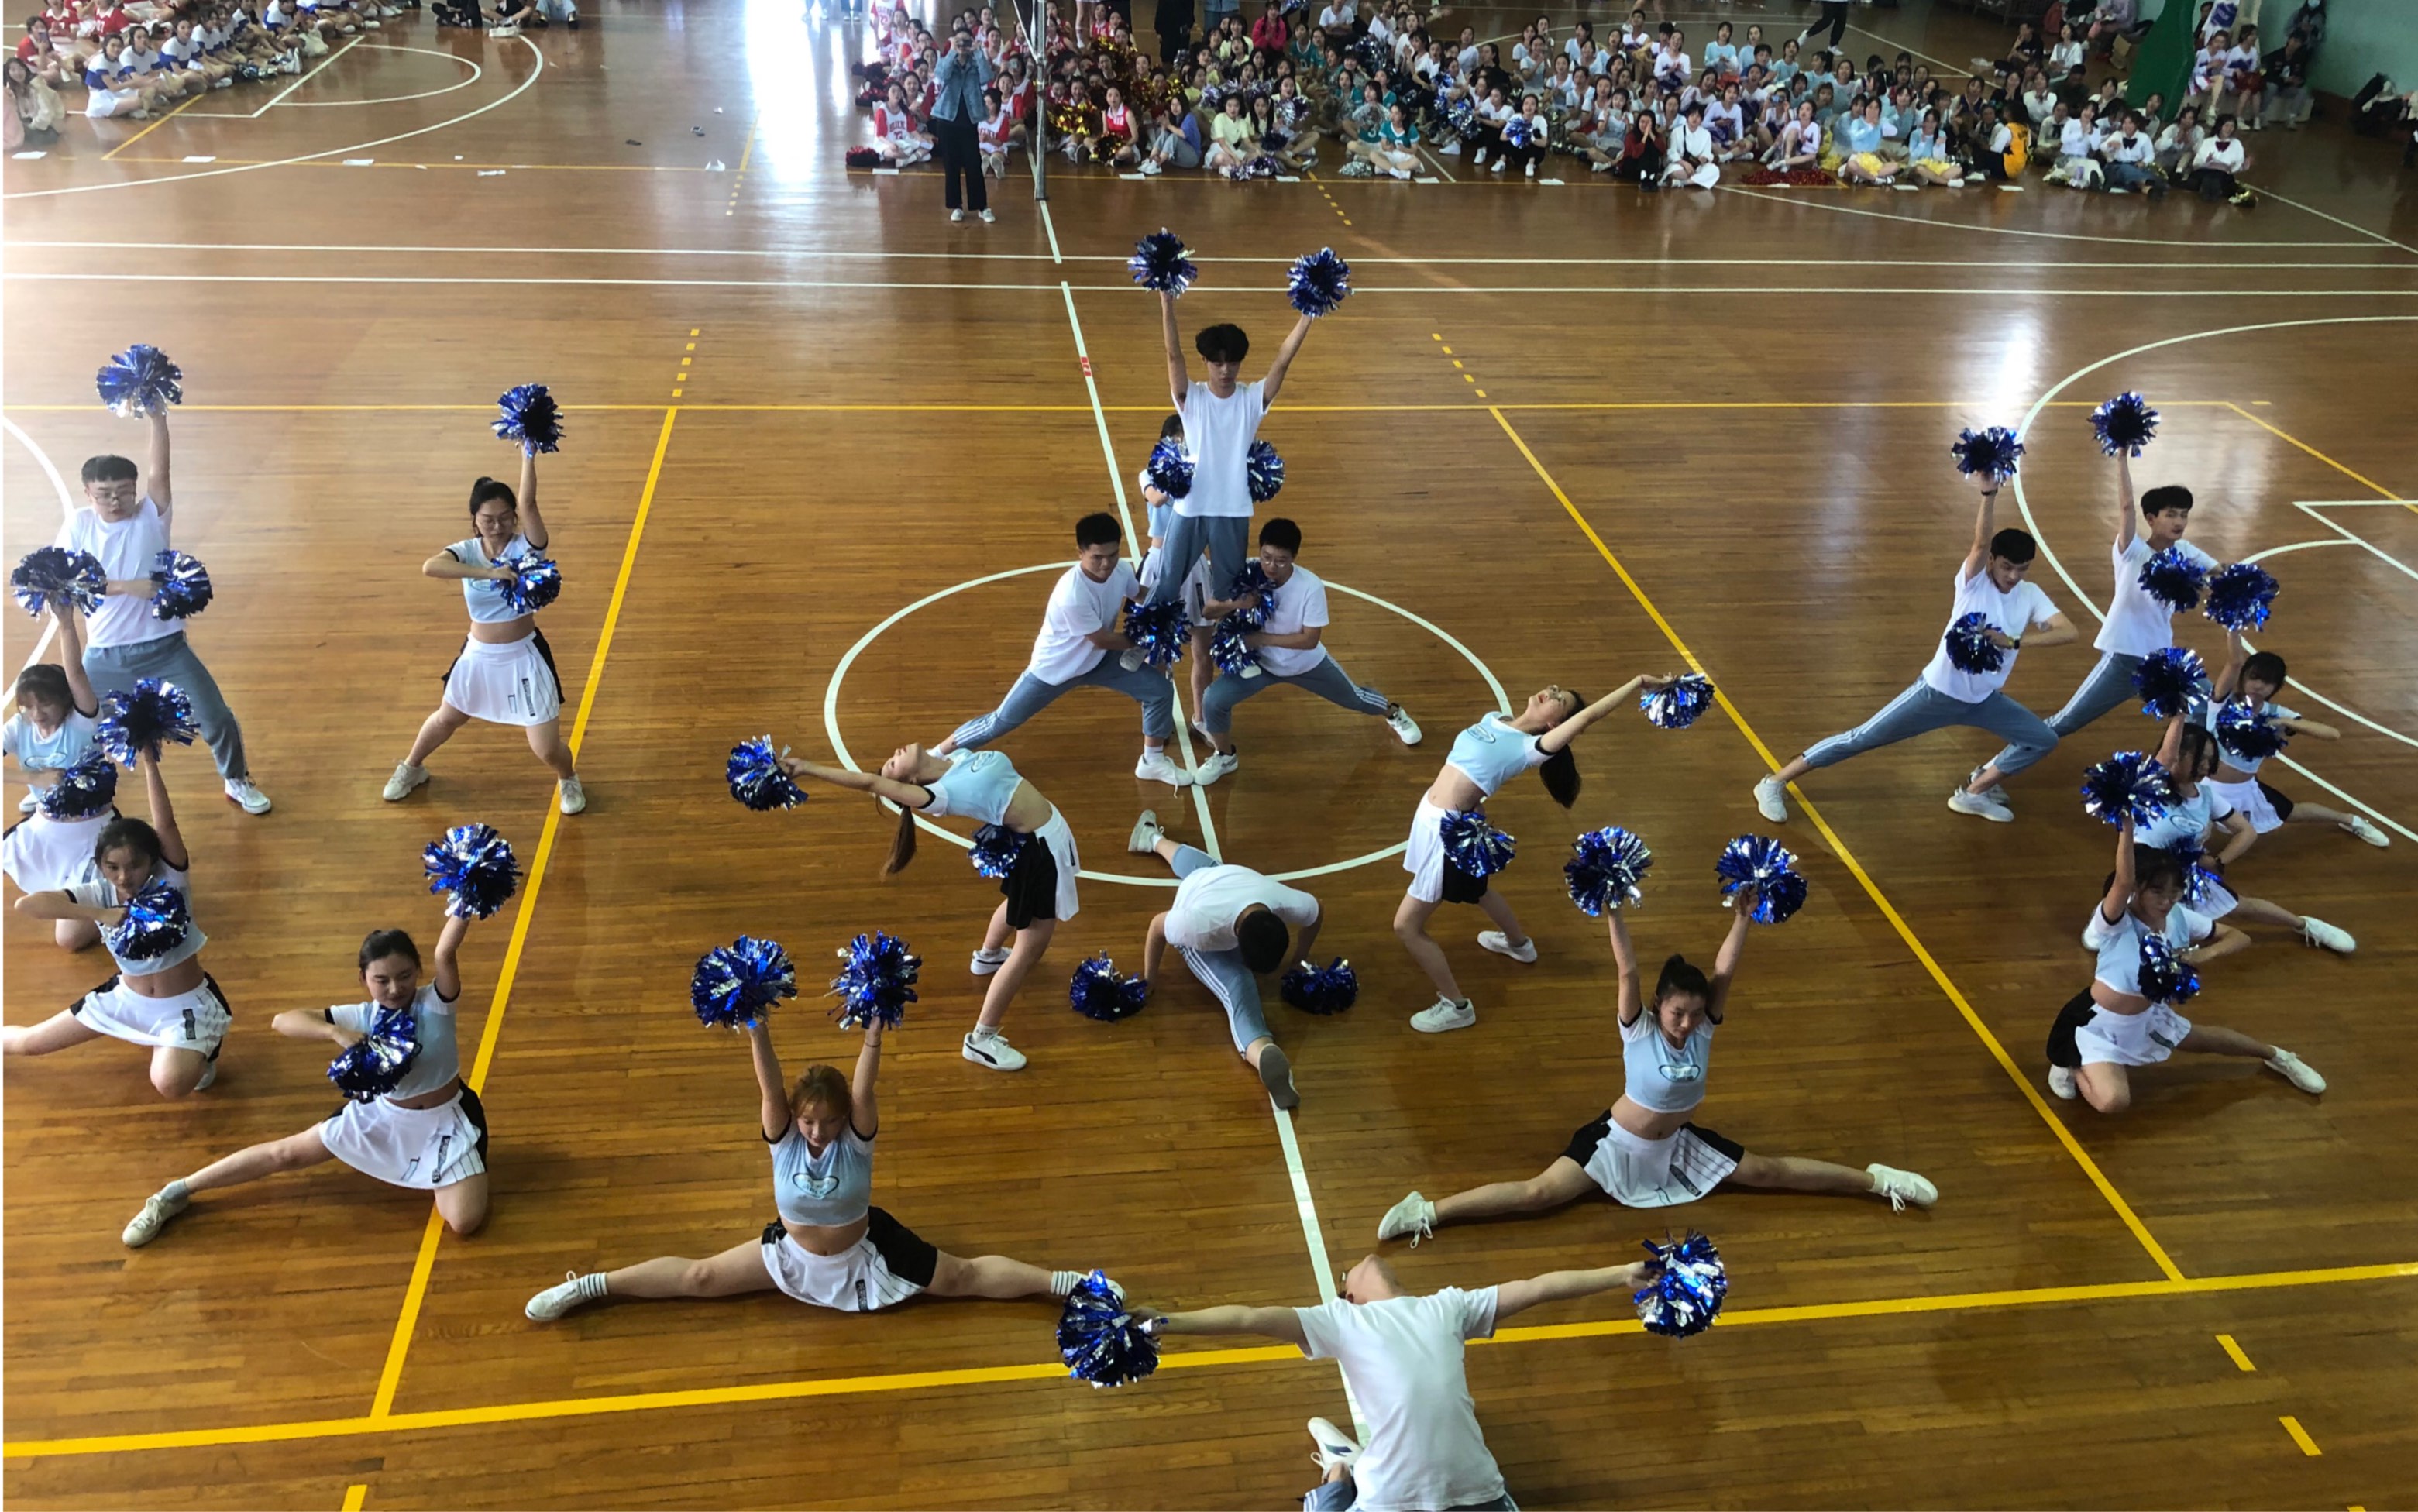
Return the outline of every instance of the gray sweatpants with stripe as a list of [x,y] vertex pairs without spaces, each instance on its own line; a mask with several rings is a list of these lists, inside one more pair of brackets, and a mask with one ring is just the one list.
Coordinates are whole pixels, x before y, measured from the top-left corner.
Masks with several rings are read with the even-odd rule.
[[1211,597],[1222,597],[1249,553],[1250,516],[1188,516],[1176,512],[1161,546],[1167,560],[1150,589],[1148,603],[1160,603],[1178,597],[1194,560],[1206,550],[1211,559],[1211,574],[1207,586]]
[[1142,727],[1145,738],[1162,741],[1173,734],[1173,685],[1165,673],[1146,666],[1130,671],[1124,670],[1118,653],[1109,652],[1089,671],[1063,683],[1049,683],[1028,672],[1020,676],[998,708],[959,726],[950,738],[958,749],[978,749],[1015,730],[1068,691],[1086,686],[1102,687],[1133,698],[1142,706]]
[[1801,757],[1811,769],[1834,765],[1864,753],[1941,728],[1958,725],[1980,727],[2010,740],[2009,752],[2028,753],[2021,765],[2028,765],[2055,747],[2058,737],[2047,723],[2000,691],[1977,703],[1952,698],[1919,680],[1864,723],[1810,747]]
[[[2049,729],[2059,738],[2075,733],[2109,711],[2139,696],[2132,678],[2145,659],[2123,653],[2104,652],[2066,705],[2045,722]],[[2049,749],[2015,741],[1992,759],[2003,775],[2012,775],[2039,760]],[[2144,743],[2153,743],[2154,730]]]
[[139,679],[153,678],[174,684],[189,696],[194,720],[222,779],[248,778],[248,762],[240,726],[210,673],[191,647],[183,630],[137,643],[85,649],[83,658],[84,670],[98,695],[131,691]]
[[[1232,1038],[1238,1053],[1247,1052],[1252,1043],[1272,1037],[1267,1028],[1256,977],[1236,948],[1213,952],[1178,947],[1190,971],[1216,996],[1228,1014]],[[1217,862],[1207,853],[1188,846],[1180,846],[1170,863],[1179,879]]]
[[1210,733],[1223,736],[1230,731],[1234,706],[1275,685],[1297,686],[1349,710],[1380,718],[1386,716],[1392,703],[1382,692],[1355,684],[1329,653],[1307,673],[1282,676],[1262,668],[1258,676],[1221,675],[1211,683],[1201,701],[1201,725]]

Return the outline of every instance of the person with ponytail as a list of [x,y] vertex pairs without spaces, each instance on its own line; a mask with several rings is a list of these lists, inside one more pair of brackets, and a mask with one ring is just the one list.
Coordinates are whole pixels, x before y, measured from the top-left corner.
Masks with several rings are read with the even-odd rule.
[[516,582],[522,561],[543,558],[550,538],[538,507],[535,454],[524,449],[517,490],[489,477],[476,480],[467,502],[474,536],[450,545],[422,564],[423,576],[461,583],[472,624],[461,651],[442,678],[444,694],[382,791],[387,802],[400,802],[430,779],[423,766],[431,755],[473,719],[525,728],[531,749],[558,779],[559,808],[566,817],[583,811],[588,801],[559,725],[563,691],[550,649],[533,612],[503,586]]
[[1691,1120],[1706,1093],[1712,1035],[1722,1023],[1752,922],[1755,891],[1747,886],[1728,900],[1735,911],[1710,976],[1676,953],[1665,960],[1650,1004],[1642,997],[1638,966],[1622,909],[1607,909],[1610,940],[1619,975],[1617,1012],[1625,1075],[1624,1091],[1609,1110],[1576,1132],[1563,1153],[1533,1179],[1491,1184],[1432,1202],[1413,1191],[1383,1215],[1378,1239],[1426,1238],[1440,1225],[1552,1211],[1599,1190],[1627,1208],[1664,1208],[1694,1202],[1721,1185],[1880,1197],[1898,1212],[1909,1202],[1927,1209],[1938,1199],[1936,1185],[1919,1174],[1875,1163],[1860,1169],[1810,1158],[1757,1154]]
[[1002,897],[970,964],[972,975],[991,977],[976,1024],[965,1036],[961,1053],[969,1061],[999,1071],[1019,1071],[1029,1059],[1007,1042],[1000,1027],[1009,1004],[1046,952],[1058,923],[1075,918],[1079,907],[1077,885],[1079,859],[1071,829],[1056,806],[1018,772],[1002,752],[957,750],[943,757],[912,743],[895,750],[876,774],[784,756],[779,764],[792,778],[810,778],[874,795],[897,808],[900,817],[883,878],[904,871],[916,853],[919,817],[963,817],[979,820],[972,859],[984,875],[1000,875]]
[[1536,944],[1523,931],[1509,903],[1492,891],[1485,877],[1470,875],[1448,858],[1442,832],[1447,816],[1477,809],[1502,787],[1526,770],[1538,769],[1548,793],[1565,809],[1575,803],[1582,781],[1569,745],[1583,731],[1645,690],[1663,688],[1676,675],[1637,677],[1594,705],[1557,684],[1535,693],[1518,715],[1490,712],[1456,735],[1446,764],[1415,811],[1402,866],[1413,876],[1394,922],[1395,935],[1434,985],[1439,1000],[1411,1017],[1415,1030],[1436,1034],[1475,1024],[1475,1006],[1462,992],[1444,950],[1427,932],[1427,924],[1442,902],[1477,904],[1498,927],[1477,937],[1482,948],[1525,964],[1538,959]]

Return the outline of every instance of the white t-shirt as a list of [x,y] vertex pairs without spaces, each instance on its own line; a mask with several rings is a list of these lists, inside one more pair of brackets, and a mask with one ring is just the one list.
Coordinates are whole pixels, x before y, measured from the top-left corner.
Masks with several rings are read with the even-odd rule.
[[2213,167],[2227,173],[2238,174],[2244,164],[2244,149],[2239,138],[2227,139],[2210,137],[2201,142],[2195,155],[2193,166],[2196,168]]
[[1239,915],[1251,905],[1261,904],[1296,931],[1319,920],[1321,907],[1312,895],[1279,883],[1249,868],[1235,864],[1220,864],[1198,869],[1183,879],[1171,903],[1166,928],[1167,940],[1178,947],[1207,952],[1232,950],[1237,944],[1234,925]]
[[1108,652],[1088,637],[1099,632],[1120,628],[1125,602],[1139,596],[1140,588],[1130,566],[1120,560],[1105,581],[1094,582],[1079,564],[1068,569],[1052,589],[1027,668],[1030,675],[1056,686],[1091,671]]
[[[2139,583],[2140,567],[2154,554],[2147,541],[2136,535],[2129,547],[2119,552],[2110,546],[2114,571],[2114,592],[2104,624],[2093,643],[2102,651],[2142,657],[2173,646],[2171,621],[2174,611],[2148,592]],[[2214,558],[2184,540],[2175,545],[2205,572],[2218,566]]]
[[[1275,588],[1274,603],[1263,627],[1264,633],[1287,634],[1329,623],[1327,594],[1322,580],[1297,564],[1285,583]],[[1278,676],[1297,676],[1314,669],[1328,655],[1322,646],[1304,649],[1263,646],[1257,654],[1266,671]]]
[[1484,1441],[1465,1377],[1465,1341],[1494,1333],[1497,1291],[1490,1287],[1474,1291],[1449,1288],[1426,1296],[1402,1296],[1358,1305],[1339,1298],[1314,1308],[1297,1308],[1307,1357],[1338,1361],[1369,1422],[1369,1431],[1353,1468],[1356,1512],[1422,1512],[1490,1503],[1505,1495],[1505,1481]]
[[1180,410],[1186,444],[1196,460],[1191,493],[1175,502],[1176,513],[1186,516],[1252,516],[1255,507],[1247,486],[1247,451],[1265,413],[1262,381],[1239,385],[1232,395],[1220,400],[1204,382],[1190,382]]
[[[2053,603],[2039,586],[2024,579],[2010,592],[1999,592],[1985,564],[1967,578],[1960,562],[1950,626],[1970,613],[1982,613],[1988,623],[2012,638],[2020,638],[2030,626],[2048,622],[2058,613]],[[2006,650],[1998,671],[1987,673],[1962,672],[1952,664],[1944,634],[1921,675],[1921,680],[1936,691],[1967,703],[1979,703],[1999,690],[2011,677],[2018,652]]]
[[[169,522],[146,496],[132,517],[117,522],[104,521],[90,506],[75,508],[63,524],[55,542],[62,547],[86,552],[99,559],[111,581],[147,580],[157,555],[170,547]],[[96,648],[138,644],[177,633],[181,625],[154,617],[148,593],[142,595],[111,594],[87,618],[86,644]]]
[[[2098,955],[2095,980],[2122,994],[2142,998],[2139,977],[2140,942],[2153,931],[2127,909],[2115,924],[2107,923],[2098,906],[2093,905],[2083,937],[2084,945]],[[2170,909],[2159,937],[2179,952],[2210,937],[2215,925],[2207,917],[2178,904]]]

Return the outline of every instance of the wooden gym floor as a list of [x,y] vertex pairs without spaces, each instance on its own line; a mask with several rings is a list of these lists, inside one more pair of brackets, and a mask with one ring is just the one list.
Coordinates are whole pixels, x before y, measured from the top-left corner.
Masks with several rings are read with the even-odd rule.
[[[394,23],[265,108],[229,91],[154,123],[82,123],[42,160],[8,164],[6,523],[11,555],[47,538],[81,460],[141,434],[92,400],[88,375],[133,341],[166,345],[189,375],[176,416],[179,544],[208,563],[221,595],[195,637],[243,719],[274,816],[222,806],[197,753],[177,754],[213,970],[238,1010],[224,1075],[209,1094],[168,1106],[123,1046],[11,1064],[6,1073],[6,1489],[23,1506],[1280,1505],[1309,1475],[1302,1420],[1349,1414],[1333,1368],[1276,1348],[1171,1350],[1137,1388],[1096,1394],[1063,1381],[1047,1306],[926,1303],[873,1319],[733,1302],[600,1306],[548,1328],[522,1302],[568,1268],[712,1251],[767,1215],[748,1075],[737,1047],[700,1031],[682,985],[694,959],[742,930],[781,939],[808,971],[861,928],[904,933],[927,957],[926,1000],[891,1044],[878,1199],[944,1248],[1101,1267],[1158,1303],[1311,1302],[1405,1189],[1438,1193],[1540,1169],[1616,1088],[1611,973],[1599,929],[1563,902],[1555,856],[1579,828],[1619,822],[1659,854],[1640,950],[1709,954],[1724,919],[1707,884],[1718,846],[1757,829],[1747,788],[1768,765],[1862,718],[1915,672],[1936,634],[1971,496],[1947,466],[1962,424],[2029,422],[2025,515],[2048,549],[2035,576],[2086,630],[2107,593],[2108,470],[2084,424],[2087,407],[2126,387],[2165,422],[2141,482],[2182,481],[2201,499],[2193,536],[2226,560],[2266,553],[2284,587],[2272,632],[2306,691],[2294,702],[2347,728],[2280,779],[2303,797],[2347,794],[2395,834],[2386,852],[2323,832],[2264,840],[2237,871],[2361,937],[2343,960],[2270,936],[2213,971],[2195,1014],[2283,1040],[2332,1080],[2321,1100],[2231,1064],[2170,1066],[2139,1078],[2136,1107],[2113,1122],[2050,1105],[2040,1044],[2053,1010],[2087,978],[2074,936],[2106,864],[2109,837],[2073,801],[2079,769],[2150,727],[2122,711],[2071,742],[2013,790],[2019,822],[1973,821],[1942,799],[1989,746],[1972,732],[1904,744],[1817,777],[1784,832],[1815,886],[1786,927],[1757,934],[1706,1121],[1756,1150],[1906,1166],[1943,1193],[1936,1210],[1724,1192],[1680,1214],[1584,1205],[1392,1247],[1420,1289],[1623,1259],[1667,1222],[1722,1243],[1735,1286],[1710,1336],[1642,1336],[1618,1297],[1540,1312],[1471,1354],[1480,1417],[1525,1506],[2404,1506],[2418,1499],[2418,1056],[2406,1031],[2418,859],[2418,434],[2409,426],[2418,217],[2391,155],[2325,127],[2255,137],[2257,212],[2032,188],[2022,195],[1370,183],[1152,183],[1055,165],[1046,216],[1025,170],[996,191],[997,226],[950,226],[930,176],[843,175],[849,33],[780,5],[609,6],[579,34],[514,43]],[[1315,331],[1265,432],[1307,562],[1350,591],[1329,640],[1349,669],[1408,704],[1430,733],[1406,753],[1373,725],[1303,697],[1253,701],[1239,730],[1246,765],[1189,798],[1128,779],[1134,716],[1121,699],[1071,697],[1006,748],[1073,822],[1097,880],[1009,1022],[1032,1069],[1012,1078],[965,1065],[956,1042],[974,994],[958,971],[992,894],[932,846],[904,881],[876,884],[887,820],[819,790],[806,809],[756,817],[721,791],[722,754],[738,737],[865,759],[989,707],[1018,668],[1073,517],[1118,507],[1167,407],[1155,310],[1120,266],[1136,235],[1175,226],[1206,259],[1189,328],[1245,323],[1264,353],[1287,320],[1284,262],[1323,243],[1352,260],[1361,293]],[[445,824],[482,819],[516,842],[532,879],[467,953],[466,1046],[495,1129],[486,1230],[440,1240],[423,1200],[331,1167],[206,1199],[159,1243],[130,1253],[115,1238],[168,1176],[308,1123],[333,1100],[309,1049],[267,1030],[273,1012],[350,999],[355,942],[374,925],[434,928],[416,853]],[[1685,735],[1623,717],[1577,747],[1587,787],[1566,816],[1533,783],[1507,791],[1494,817],[1523,842],[1507,877],[1545,953],[1531,968],[1481,955],[1466,909],[1439,917],[1483,1018],[1430,1041],[1402,1020],[1428,1000],[1388,935],[1402,880],[1390,853],[1455,727],[1550,680],[1595,690],[1690,661],[1717,678],[1725,707]],[[435,781],[403,804],[377,796],[462,633],[452,592],[414,564],[460,532],[460,500],[513,459],[489,436],[491,396],[543,380],[572,407],[543,496],[569,587],[545,620],[575,707],[588,814],[561,822],[509,731],[474,727],[434,763]],[[1135,958],[1166,893],[1119,844],[1145,803],[1195,841],[1272,871],[1326,867],[1324,942],[1361,970],[1364,994],[1337,1020],[1274,1011],[1304,1106],[1273,1124],[1206,995],[1184,979],[1115,1027],[1075,1018],[1057,985],[1085,953]],[[1961,60],[2005,33],[1922,7],[1858,13],[1860,50]],[[6,924],[11,1021],[34,1021],[106,974]],[[2053,710],[2089,666],[2085,648],[2028,657],[2012,692]],[[795,1005],[776,1034],[793,1066],[849,1043]],[[33,649],[22,618],[0,639],[12,667]]]

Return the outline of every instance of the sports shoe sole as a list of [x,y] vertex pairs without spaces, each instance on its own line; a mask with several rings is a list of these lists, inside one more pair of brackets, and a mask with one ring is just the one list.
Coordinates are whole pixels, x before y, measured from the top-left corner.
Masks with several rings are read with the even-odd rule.
[[1293,1079],[1289,1061],[1280,1048],[1271,1044],[1263,1048],[1257,1070],[1263,1086],[1277,1107],[1291,1111],[1299,1106],[1299,1097]]

